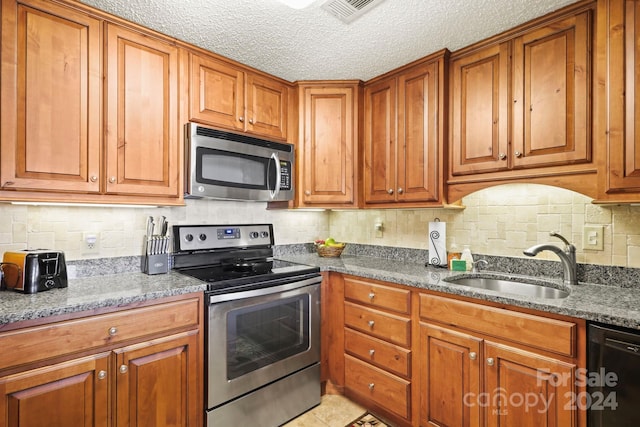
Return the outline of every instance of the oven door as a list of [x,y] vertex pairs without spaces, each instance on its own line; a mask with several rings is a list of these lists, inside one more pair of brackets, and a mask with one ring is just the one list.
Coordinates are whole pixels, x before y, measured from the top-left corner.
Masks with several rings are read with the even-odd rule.
[[313,364],[320,363],[320,288],[321,276],[303,279],[283,279],[269,287],[234,293],[208,296],[207,355],[208,361],[207,402],[210,409]]

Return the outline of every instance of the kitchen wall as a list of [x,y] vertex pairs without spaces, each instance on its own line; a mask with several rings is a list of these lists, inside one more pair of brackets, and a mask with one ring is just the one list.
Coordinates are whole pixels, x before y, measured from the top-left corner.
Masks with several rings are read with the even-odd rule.
[[[539,185],[510,184],[479,191],[463,199],[464,209],[351,210],[324,212],[309,211],[266,210],[266,203],[226,202],[188,199],[186,207],[158,208],[16,206],[0,203],[0,252],[28,248],[43,248],[64,250],[68,260],[138,255],[142,253],[146,217],[165,215],[171,224],[230,223],[268,222],[274,224],[277,244],[302,243],[329,236],[345,242],[427,249],[428,223],[436,218],[447,223],[447,243],[460,246],[469,244],[473,252],[490,255],[523,257],[522,250],[535,244],[557,240],[548,236],[548,231],[557,230],[577,245],[579,263],[640,267],[640,207],[627,206],[592,205],[591,199],[571,191]],[[582,249],[582,233],[584,225],[604,225],[604,251],[588,251]],[[99,254],[87,254],[83,247],[82,236],[86,231],[98,236]],[[374,224],[379,221],[384,224],[383,238],[375,237]],[[539,258],[556,259],[552,253],[541,253]]]

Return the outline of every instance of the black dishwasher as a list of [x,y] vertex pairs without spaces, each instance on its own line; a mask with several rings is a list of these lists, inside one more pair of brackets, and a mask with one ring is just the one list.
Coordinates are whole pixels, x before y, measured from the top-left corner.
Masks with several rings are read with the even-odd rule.
[[629,427],[640,426],[640,331],[597,324],[589,324],[588,372],[587,383],[589,391],[585,401],[579,403],[588,407],[588,427]]

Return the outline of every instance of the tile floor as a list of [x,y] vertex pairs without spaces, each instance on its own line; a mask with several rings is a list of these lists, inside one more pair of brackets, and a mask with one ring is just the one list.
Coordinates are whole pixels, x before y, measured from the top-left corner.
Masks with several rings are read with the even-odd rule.
[[321,404],[310,410],[286,424],[282,427],[345,427],[349,422],[353,421],[366,412],[364,408],[340,395],[333,395],[327,394],[322,396]]

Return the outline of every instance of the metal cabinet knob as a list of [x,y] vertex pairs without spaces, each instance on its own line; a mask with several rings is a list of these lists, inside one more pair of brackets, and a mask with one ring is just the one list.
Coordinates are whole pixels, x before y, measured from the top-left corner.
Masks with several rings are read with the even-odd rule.
[[374,292],[370,292],[368,295],[368,298],[371,300],[373,300],[375,296],[375,293]]
[[369,351],[369,355],[372,356],[375,354],[375,350],[374,349],[370,349]]
[[90,181],[92,182],[96,182],[98,179],[99,178],[95,175],[93,175],[90,177]]
[[101,380],[105,379],[107,375],[107,372],[103,370],[100,370],[98,373],[98,379]]
[[505,153],[499,153],[499,159],[501,160],[505,160],[507,156],[506,155]]
[[307,190],[305,191],[305,195],[310,196],[311,195],[311,191]]
[[372,320],[368,321],[369,328],[370,326],[372,329],[375,323],[374,320]]
[[520,157],[522,156],[522,153],[519,151],[515,151],[514,155],[519,158]]
[[252,124],[254,124],[254,120],[253,119],[249,119],[249,123]]
[[477,353],[475,352],[470,352],[469,355],[470,360],[476,360],[477,356]]
[[394,190],[393,189],[389,189],[388,192],[388,194],[392,195],[394,192]]
[[116,327],[113,327],[109,328],[108,332],[110,336],[113,336],[117,334],[118,330]]
[[116,177],[113,176],[109,178],[109,183],[113,183],[112,184],[116,182]]
[[494,359],[492,358],[487,358],[487,362],[488,366],[494,366]]
[[241,116],[237,119],[241,122],[244,122],[244,117]]
[[398,188],[398,194],[403,194],[403,188]]
[[119,367],[119,372],[122,374],[124,374],[128,372],[128,368],[126,364],[125,366],[124,364]]
[[373,383],[369,383],[368,388],[370,389],[368,390],[373,390],[375,386],[375,384]]

